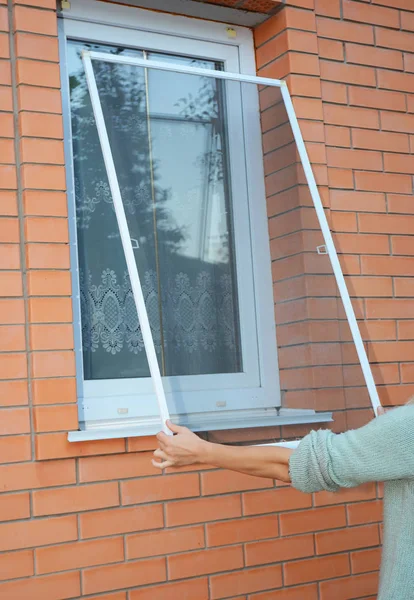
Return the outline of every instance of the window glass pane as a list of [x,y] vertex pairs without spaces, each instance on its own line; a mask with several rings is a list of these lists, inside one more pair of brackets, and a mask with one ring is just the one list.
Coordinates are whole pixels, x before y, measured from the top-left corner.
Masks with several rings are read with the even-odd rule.
[[[227,162],[225,97],[221,82],[189,75],[149,70],[132,66],[92,61],[131,235],[136,246],[135,254],[161,370],[165,376],[241,372],[241,359],[229,179]],[[69,46],[69,60],[80,277],[81,282],[83,349],[85,379],[107,379],[150,376],[148,366],[93,115],[80,56],[85,45],[72,42]],[[144,57],[147,53],[100,46],[101,50]],[[197,61],[197,66],[216,68],[217,64]],[[158,60],[193,61],[157,55]]]

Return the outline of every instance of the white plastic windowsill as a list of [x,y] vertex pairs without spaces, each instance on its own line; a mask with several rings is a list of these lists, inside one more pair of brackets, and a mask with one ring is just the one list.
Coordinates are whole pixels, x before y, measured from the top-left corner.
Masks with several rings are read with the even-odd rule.
[[[268,416],[255,419],[237,419],[236,414],[232,420],[220,420],[214,416],[210,421],[207,417],[202,424],[190,420],[186,422],[181,421],[180,424],[185,425],[196,432],[267,427],[273,427],[289,425],[325,423],[332,422],[332,412],[323,412],[317,413],[310,410],[296,410],[282,409],[274,416]],[[103,426],[83,429],[68,432],[68,441],[72,442],[139,437],[156,435],[161,429],[161,422],[155,423],[114,427]],[[298,442],[284,442],[280,443],[262,444],[266,445],[282,445],[295,448]]]

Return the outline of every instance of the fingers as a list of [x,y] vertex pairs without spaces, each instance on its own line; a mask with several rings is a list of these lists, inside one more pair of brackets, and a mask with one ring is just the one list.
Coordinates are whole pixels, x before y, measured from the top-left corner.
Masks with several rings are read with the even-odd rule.
[[384,407],[380,406],[381,407],[378,407],[377,411],[377,415],[380,416],[385,414],[386,413],[386,409]]
[[156,457],[161,459],[165,461],[168,460],[168,456],[167,455],[164,451],[160,449],[156,449],[153,454]]
[[174,433],[183,433],[187,429],[184,427],[173,424],[170,420],[167,420],[166,423],[167,427]]
[[163,461],[160,462],[153,459],[152,458],[152,462],[153,466],[161,470],[163,470],[168,467],[173,466],[173,463],[170,461],[169,460]]

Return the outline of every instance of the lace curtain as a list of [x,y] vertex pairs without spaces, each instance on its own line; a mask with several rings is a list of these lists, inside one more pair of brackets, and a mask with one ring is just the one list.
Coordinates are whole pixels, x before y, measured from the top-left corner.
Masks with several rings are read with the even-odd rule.
[[[162,373],[166,375],[188,375],[241,371],[238,314],[224,129],[220,96],[221,91],[213,79],[161,72],[151,73],[139,68],[94,61],[94,68],[131,236],[138,244],[135,254],[156,349]],[[148,376],[149,370],[98,138],[80,58],[81,43],[72,43],[69,47],[70,82],[81,300],[82,334],[85,379],[105,379]],[[99,50],[137,55],[141,53],[99,46]]]

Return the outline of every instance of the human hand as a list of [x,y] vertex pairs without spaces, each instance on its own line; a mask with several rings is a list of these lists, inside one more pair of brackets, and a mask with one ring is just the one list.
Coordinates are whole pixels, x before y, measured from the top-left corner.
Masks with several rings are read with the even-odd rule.
[[151,463],[156,467],[163,470],[168,467],[180,467],[199,463],[203,461],[208,443],[201,439],[187,428],[175,425],[171,421],[167,421],[167,426],[175,435],[170,437],[161,431],[157,436],[159,444],[159,448],[154,451],[154,458]]

